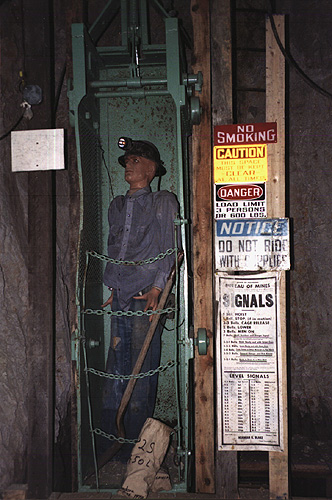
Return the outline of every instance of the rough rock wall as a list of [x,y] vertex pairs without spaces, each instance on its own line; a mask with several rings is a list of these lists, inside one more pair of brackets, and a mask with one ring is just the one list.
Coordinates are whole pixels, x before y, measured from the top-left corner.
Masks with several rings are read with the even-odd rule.
[[[28,173],[11,173],[10,135],[0,142],[0,364],[0,491],[12,483],[26,483],[26,454],[28,434],[27,407],[27,368],[29,361],[26,354],[26,336],[28,317],[28,271],[27,267],[28,231]],[[56,115],[56,127],[65,128],[67,140],[66,157],[66,170],[56,172],[56,249],[56,298],[55,353],[55,427],[54,432],[55,490],[71,490],[71,427],[70,423],[71,381],[71,358],[70,337],[76,323],[75,294],[75,279],[79,202],[74,133],[68,123],[67,72],[62,81],[63,69],[71,67],[70,54],[71,49],[69,24],[80,21],[80,8],[75,8],[76,0],[72,0],[70,7],[64,0],[55,0],[54,8],[55,62],[55,88],[61,90]],[[0,79],[1,110],[0,121],[0,137],[11,128],[22,113],[19,71],[24,69],[23,24],[22,18],[24,3],[20,0],[9,0],[0,3],[0,42],[1,46]],[[33,118],[29,124],[23,119],[16,129],[34,128]],[[29,81],[33,83],[33,75],[28,75]]]
[[[25,472],[25,452],[27,444],[27,413],[26,398],[27,390],[25,383],[27,376],[26,337],[26,325],[28,309],[27,267],[27,177],[25,173],[11,173],[10,136],[0,141],[0,287],[0,440],[0,489],[12,482],[23,480]],[[21,38],[20,1],[13,1],[8,5],[0,5],[1,47],[1,60],[0,85],[1,99],[0,136],[9,130],[22,114],[20,106],[22,99],[19,89],[19,71],[22,67],[22,42]],[[11,33],[18,33],[14,38]]]
[[[291,383],[293,432],[321,439],[331,438],[332,410],[332,365],[330,359],[332,344],[330,317],[332,308],[331,249],[330,237],[332,228],[331,212],[332,208],[332,151],[331,147],[332,125],[331,119],[332,99],[323,96],[304,82],[291,67],[289,73],[289,193],[290,215],[293,220],[293,268],[290,274]],[[281,12],[287,14],[289,29],[289,42],[291,53],[302,69],[320,86],[332,93],[332,3],[328,0],[317,2],[313,0],[285,0],[280,3]]]

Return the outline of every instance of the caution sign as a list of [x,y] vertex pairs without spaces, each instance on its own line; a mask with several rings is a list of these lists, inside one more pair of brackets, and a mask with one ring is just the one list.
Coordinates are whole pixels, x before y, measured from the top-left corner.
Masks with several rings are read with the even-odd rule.
[[282,438],[281,354],[280,343],[279,308],[279,282],[277,273],[251,276],[231,276],[221,273],[217,274],[218,320],[216,351],[217,365],[217,398],[218,450],[250,450],[281,451],[283,447]]
[[238,218],[261,218],[266,217],[266,194],[265,183],[257,183],[253,184],[215,184],[215,219]]
[[215,146],[214,147],[213,163],[214,165],[214,183],[231,183],[240,182],[244,183],[259,182],[266,182],[268,170],[267,163],[267,144],[256,144],[254,145]]
[[290,269],[289,219],[285,218],[273,219],[264,219],[247,220],[241,219],[226,220],[222,219],[216,221],[215,247],[216,269],[222,271],[278,271]]

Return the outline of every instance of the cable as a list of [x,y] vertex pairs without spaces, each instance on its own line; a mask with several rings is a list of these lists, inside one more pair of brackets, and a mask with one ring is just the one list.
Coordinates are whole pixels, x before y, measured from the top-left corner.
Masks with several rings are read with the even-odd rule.
[[54,115],[56,115],[58,108],[60,98],[63,85],[66,72],[66,63],[65,63],[62,69],[59,80],[57,89],[56,90],[54,102]]
[[98,135],[97,140],[98,138],[98,144],[101,151],[103,164],[106,170],[108,177],[110,188],[112,199],[114,199],[114,195],[112,181],[110,173],[106,162],[105,155],[105,151],[103,148],[100,137]]
[[24,111],[16,123],[5,133],[1,136],[0,137],[0,141],[7,137],[19,124],[22,120],[24,116],[25,112]]
[[279,37],[273,17],[271,12],[269,9],[268,14],[270,20],[273,33],[276,41],[280,50],[287,61],[298,73],[305,82],[312,88],[319,93],[325,97],[332,99],[332,94],[321,87],[315,82],[300,68],[298,64],[290,53],[286,50],[281,41]]

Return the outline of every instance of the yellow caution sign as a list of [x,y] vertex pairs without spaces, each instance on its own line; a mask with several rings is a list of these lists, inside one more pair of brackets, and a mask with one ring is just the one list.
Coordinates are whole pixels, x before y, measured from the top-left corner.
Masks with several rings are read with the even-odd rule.
[[267,144],[254,144],[252,145],[220,146],[214,146],[214,154],[213,158],[214,170],[214,183],[227,183],[265,182],[267,179]]

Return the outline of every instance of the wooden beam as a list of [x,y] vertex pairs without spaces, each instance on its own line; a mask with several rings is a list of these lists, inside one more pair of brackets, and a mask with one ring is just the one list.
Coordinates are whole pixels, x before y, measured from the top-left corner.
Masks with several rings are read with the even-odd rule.
[[[266,122],[277,122],[278,132],[278,143],[268,145],[268,171],[267,194],[267,217],[285,217],[285,211],[285,60],[277,45],[269,18],[266,29]],[[286,287],[285,272],[281,272],[280,289],[280,308],[281,350],[282,401],[283,409],[281,430],[284,444],[284,452],[269,452],[270,499],[289,499],[288,456],[287,394],[286,323]],[[281,42],[285,44],[284,16],[279,15],[273,17]]]
[[[70,244],[71,254],[71,260],[75,269],[77,262],[77,245],[78,239],[80,200],[76,145],[75,128],[68,126],[67,131],[68,179],[70,198],[69,205],[71,229],[70,228],[71,236]],[[72,361],[71,372],[71,474],[71,487],[72,491],[77,491],[79,482],[78,473],[79,469],[78,458],[78,434],[77,395],[77,388],[79,384],[78,375],[78,368],[75,361]],[[72,42],[72,34],[71,32],[72,24],[87,22],[87,8],[85,3],[80,0],[71,0],[70,5],[64,5],[63,10],[66,14],[67,70],[66,76],[72,79],[73,77]],[[77,307],[73,300],[71,304],[70,314],[71,318],[70,322],[72,333],[77,327]],[[74,269],[71,289],[74,297],[76,282],[76,273]]]
[[[27,350],[28,372],[27,388],[28,394],[28,427],[27,468],[28,498],[47,498],[52,491],[53,481],[53,421],[54,375],[53,371],[54,357],[54,263],[53,254],[54,250],[53,239],[53,173],[46,171],[42,172],[29,172],[28,177],[28,282],[29,310],[29,326],[27,334]],[[26,80],[32,84],[37,84],[43,89],[43,100],[41,104],[33,107],[34,116],[28,126],[32,129],[52,128],[52,100],[53,90],[51,84],[54,80],[52,58],[51,6],[49,1],[26,0],[24,7],[24,43]]]
[[232,78],[232,46],[231,23],[231,0],[211,0],[211,19],[215,21],[211,23],[211,53],[212,111],[212,125],[233,124],[233,101]]
[[[211,75],[212,83],[211,87],[212,95],[212,123],[213,127],[217,125],[233,123],[232,74],[232,50],[231,27],[231,0],[212,0],[211,5],[211,19],[216,21],[211,23]],[[236,451],[217,451],[216,456],[216,466],[215,470],[216,484],[216,491],[218,498],[229,499],[233,499],[238,497],[238,455]]]
[[195,73],[202,70],[203,76],[203,88],[200,97],[200,102],[202,109],[202,119],[200,125],[194,127],[192,139],[193,168],[193,251],[194,293],[194,327],[196,336],[198,328],[206,328],[210,341],[207,356],[200,356],[196,347],[195,354],[195,450],[196,474],[196,492],[213,493],[215,488],[214,481],[214,394],[213,371],[213,326],[212,281],[213,274],[212,263],[212,238],[213,222],[211,196],[212,189],[211,146],[212,133],[211,126],[210,58],[210,19],[209,0],[191,0],[191,8],[194,36],[194,42],[193,69]]
[[[266,121],[276,121],[278,129],[278,143],[268,145],[268,165],[267,208],[269,217],[281,217],[285,216],[285,60],[280,50],[274,37],[269,19],[267,19],[266,40]],[[277,30],[282,43],[284,44],[284,17],[280,15],[274,17]]]

